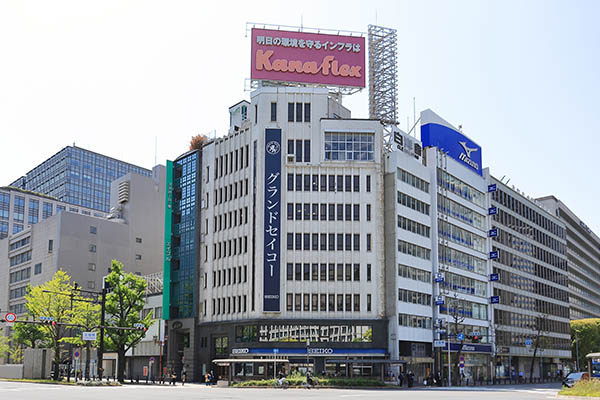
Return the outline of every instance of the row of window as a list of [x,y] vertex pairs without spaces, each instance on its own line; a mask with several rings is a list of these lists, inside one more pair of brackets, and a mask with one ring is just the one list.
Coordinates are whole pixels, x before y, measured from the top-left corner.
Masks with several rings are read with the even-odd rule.
[[25,305],[25,303],[21,303],[19,304],[14,304],[9,306],[9,311],[18,315],[23,314],[26,312]]
[[431,260],[431,250],[414,244],[406,241],[398,240],[398,252],[409,255],[426,260]]
[[552,233],[560,238],[565,239],[566,235],[565,228],[553,222],[553,221],[539,213],[530,207],[500,189],[499,189],[492,193],[492,200],[497,202],[503,206],[526,218],[526,219],[535,224]]
[[30,242],[30,238],[29,236],[15,242],[11,243],[9,247],[9,251],[12,251],[20,248],[29,244]]
[[549,332],[567,334],[571,333],[569,322],[558,321],[548,318],[541,318],[538,316],[512,312],[503,310],[495,309],[494,312],[495,318],[495,322],[500,325],[507,325],[512,327],[516,327],[530,329],[537,331],[539,326],[545,332]]
[[519,275],[511,272],[496,268],[493,271],[499,275],[499,282],[513,288],[523,290],[528,292],[566,302],[569,301],[568,291]]
[[[234,267],[223,270],[213,271],[213,287],[217,287],[230,285],[244,282],[247,282],[247,265],[242,266]],[[206,277],[205,279],[205,289],[206,287]]]
[[431,283],[431,272],[423,270],[402,264],[398,264],[398,276],[422,282]]
[[288,147],[287,151],[288,157],[292,155],[294,156],[294,162],[311,162],[311,140],[299,140],[288,139]]
[[[324,233],[287,233],[287,249],[289,250],[338,251],[360,251],[360,234]],[[366,234],[366,251],[372,251],[372,234]]]
[[[287,178],[287,190],[291,191],[336,192],[360,192],[360,175],[346,175],[306,174],[296,174],[288,173]],[[371,176],[366,174],[366,192],[371,192]]]
[[474,211],[448,198],[438,194],[438,211],[461,221],[482,230],[486,229],[485,217],[481,214]]
[[248,252],[248,236],[244,236],[236,239],[226,240],[222,242],[213,243],[213,259],[218,259],[234,255],[243,254]]
[[[238,181],[220,188],[214,190],[214,205],[221,204],[224,202],[233,200],[238,198],[244,196],[248,195],[249,189],[248,178]],[[207,202],[208,204],[208,197]]]
[[438,256],[440,264],[445,264],[453,266],[457,268],[477,273],[483,275],[487,275],[486,260],[468,254],[443,245],[438,245]]
[[0,221],[0,240],[4,239],[4,238],[8,237],[9,226],[8,222],[4,221]]
[[426,193],[429,193],[429,183],[426,181],[400,168],[397,168],[397,179],[414,187]]
[[[361,312],[361,294],[331,294],[286,293],[286,309],[287,311],[342,312]],[[365,312],[372,312],[371,294],[366,294]]]
[[312,343],[328,343],[373,342],[373,327],[369,325],[293,325],[281,324],[283,325],[244,325],[235,327],[235,340],[237,343],[260,342],[298,342],[305,343],[307,339]]
[[[360,281],[361,273],[361,266],[357,263],[352,264],[348,263],[344,264],[338,263],[336,268],[336,263],[322,264],[315,263],[311,264],[307,263],[287,263],[286,270],[287,280],[306,281],[328,281],[332,282],[337,280],[338,282],[345,281]],[[371,282],[371,264],[366,264],[366,280]]]
[[531,297],[510,292],[510,291],[494,288],[494,295],[499,296],[501,304],[522,309],[564,318],[569,318],[569,307],[560,305],[537,299]]
[[402,326],[414,328],[429,329],[430,331],[432,324],[432,318],[423,316],[414,315],[399,313],[398,316],[398,325]]
[[431,306],[431,295],[424,293],[412,291],[399,288],[398,291],[398,301],[408,303],[423,305],[427,306]]
[[27,286],[23,286],[21,287],[20,287],[13,289],[10,290],[9,298],[10,300],[18,298],[23,297],[26,295],[27,291]]
[[[287,203],[287,219],[290,220],[306,221],[310,220],[333,221],[360,221],[360,204],[356,204],[308,203]],[[366,204],[366,220],[371,221],[371,204]]]
[[439,186],[483,208],[485,208],[486,201],[484,193],[472,187],[461,180],[455,177],[444,170],[438,169],[438,186]]
[[10,265],[11,267],[31,260],[32,251],[27,251],[27,252],[21,253],[16,255],[12,257],[10,257]]
[[397,203],[409,208],[426,215],[430,215],[430,205],[424,202],[407,195],[399,191],[397,193]]
[[445,272],[445,281],[439,284],[449,290],[457,292],[478,296],[483,297],[487,297],[487,282],[481,281],[468,277],[451,273],[449,272]]
[[14,272],[10,273],[10,275],[9,280],[11,284],[14,283],[19,282],[23,280],[29,279],[31,274],[31,268],[30,267]]
[[463,318],[463,317],[476,319],[487,320],[488,318],[487,305],[478,303],[476,303],[461,299],[454,299],[446,297],[448,304],[440,305],[439,309],[441,313],[451,315],[453,320],[454,317]]
[[[508,332],[499,330],[496,334],[497,346],[514,346],[525,347],[526,340],[531,339],[532,334],[530,333]],[[567,350],[571,351],[572,344],[571,339],[556,338],[549,336],[541,336],[537,339],[540,340],[541,348],[546,349]]]
[[237,210],[226,212],[217,216],[214,216],[214,232],[220,231],[224,229],[227,229],[248,223],[248,207],[247,206]]
[[[228,153],[215,157],[214,176],[215,179],[248,167],[249,161],[249,146],[247,145]],[[209,172],[207,170],[207,176],[209,176]]]
[[10,204],[10,193],[0,192],[0,220],[8,220],[9,218]]
[[502,229],[498,229],[498,236],[493,238],[494,242],[500,243],[512,249],[551,265],[562,270],[567,271],[567,260],[565,256],[559,256],[549,251],[534,245],[528,241],[525,240]]
[[326,132],[324,140],[325,160],[330,161],[374,161],[374,146],[374,134],[368,133],[362,133]]
[[468,247],[483,253],[486,253],[486,238],[475,234],[469,231],[440,219],[438,222],[438,230],[439,236],[457,244]]
[[430,227],[420,223],[412,220],[398,214],[397,219],[397,227],[419,235],[425,237],[430,238]]
[[[212,315],[232,314],[244,312],[247,312],[247,295],[238,295],[236,296],[231,296],[222,298],[212,299]],[[204,310],[204,315],[206,315],[206,310]]]
[[568,275],[565,273],[560,273],[542,265],[529,260],[519,255],[515,254],[510,251],[493,247],[493,251],[498,251],[499,257],[495,261],[512,268],[532,274],[538,277],[566,287],[568,286]]

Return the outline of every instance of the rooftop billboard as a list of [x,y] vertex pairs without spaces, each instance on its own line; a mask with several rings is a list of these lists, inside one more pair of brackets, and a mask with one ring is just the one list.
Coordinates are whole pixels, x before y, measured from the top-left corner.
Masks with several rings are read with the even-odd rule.
[[347,36],[300,32],[262,29],[252,28],[251,61],[251,79],[320,84],[334,86],[365,87],[365,37]]

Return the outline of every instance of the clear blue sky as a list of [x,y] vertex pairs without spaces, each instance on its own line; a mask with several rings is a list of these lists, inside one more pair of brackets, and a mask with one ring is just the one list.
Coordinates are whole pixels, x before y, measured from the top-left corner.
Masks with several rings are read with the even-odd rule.
[[[412,97],[416,97],[417,110],[430,108],[455,125],[462,124],[464,132],[483,146],[484,163],[498,178],[506,174],[517,187],[533,197],[552,194],[560,198],[596,232],[600,234],[600,216],[597,211],[600,190],[596,184],[599,118],[600,62],[600,1],[304,1],[300,2],[98,1],[74,1],[0,2],[0,128],[3,156],[0,165],[0,184],[7,184],[62,148],[74,142],[81,146],[150,168],[154,163],[154,142],[157,137],[159,163],[184,152],[192,135],[216,130],[219,136],[225,133],[228,122],[227,107],[250,95],[244,91],[244,79],[249,77],[250,51],[244,28],[247,21],[314,27],[367,31],[367,25],[373,23],[398,29],[399,113],[404,129],[407,115],[412,119]],[[367,90],[344,100],[356,117],[367,117]]]

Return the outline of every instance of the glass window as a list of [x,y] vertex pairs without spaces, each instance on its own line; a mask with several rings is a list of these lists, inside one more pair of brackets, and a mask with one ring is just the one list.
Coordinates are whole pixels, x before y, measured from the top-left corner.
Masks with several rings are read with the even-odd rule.
[[325,133],[325,160],[334,161],[374,161],[374,135],[361,133]]
[[273,122],[277,120],[277,103],[275,102],[271,102],[271,111],[270,120]]

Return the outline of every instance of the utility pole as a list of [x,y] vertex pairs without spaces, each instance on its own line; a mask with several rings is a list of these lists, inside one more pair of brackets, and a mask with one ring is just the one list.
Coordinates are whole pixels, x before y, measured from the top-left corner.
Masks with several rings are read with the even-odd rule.
[[100,381],[102,380],[103,370],[103,364],[104,342],[104,328],[105,324],[106,298],[106,288],[103,286],[101,294],[101,311],[100,342],[97,355],[98,360],[97,369],[98,376]]
[[578,336],[577,331],[575,331],[576,345],[576,364],[577,372],[581,371],[580,370],[579,359],[579,351],[578,340]]

